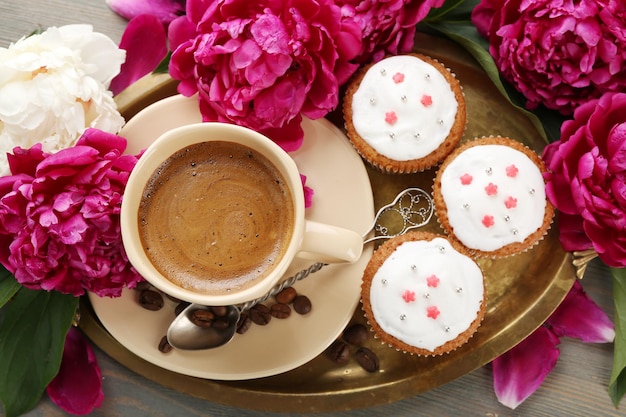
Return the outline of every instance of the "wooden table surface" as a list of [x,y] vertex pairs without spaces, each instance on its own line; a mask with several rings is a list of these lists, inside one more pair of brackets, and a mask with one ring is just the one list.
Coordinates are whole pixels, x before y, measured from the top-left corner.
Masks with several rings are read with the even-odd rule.
[[[556,367],[537,392],[514,411],[499,404],[493,392],[491,372],[488,365],[429,392],[388,404],[358,410],[321,414],[337,416],[367,416],[378,415],[401,416],[592,416],[626,415],[624,401],[620,410],[615,410],[606,391],[612,364],[613,344],[585,344],[576,340],[564,339],[560,346],[561,356]],[[102,369],[105,400],[102,406],[94,412],[95,416],[155,417],[160,416],[264,416],[281,414],[253,411],[225,406],[186,395],[149,380],[124,367],[95,347],[97,358]],[[106,34],[118,43],[127,22],[111,11],[103,0],[1,0],[0,5],[0,46],[5,47],[37,28],[77,23],[91,23],[95,30]],[[590,295],[613,318],[613,310],[610,274],[607,268],[597,261],[589,265],[583,284]],[[39,405],[27,415],[31,416],[56,416],[64,415],[45,395]]]

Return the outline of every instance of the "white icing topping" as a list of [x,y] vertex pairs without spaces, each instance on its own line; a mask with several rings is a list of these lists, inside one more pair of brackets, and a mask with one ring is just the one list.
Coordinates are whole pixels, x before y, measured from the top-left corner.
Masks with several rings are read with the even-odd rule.
[[493,251],[515,242],[521,242],[542,226],[546,203],[545,186],[540,169],[524,153],[504,145],[477,145],[469,148],[452,160],[441,176],[441,192],[446,205],[449,222],[455,236],[467,247],[483,251]]
[[374,276],[370,289],[370,296],[372,311],[376,321],[385,332],[410,345],[431,351],[453,339],[466,330],[476,318],[482,302],[484,292],[482,271],[472,259],[456,251],[445,238],[436,238],[430,241],[413,241],[402,243],[384,262]]
[[412,55],[400,55],[384,59],[373,65],[365,75],[352,99],[353,124],[357,133],[379,153],[391,159],[403,161],[421,158],[429,154],[440,146],[449,134],[455,120],[458,104],[454,94],[448,82],[438,70],[431,65]]

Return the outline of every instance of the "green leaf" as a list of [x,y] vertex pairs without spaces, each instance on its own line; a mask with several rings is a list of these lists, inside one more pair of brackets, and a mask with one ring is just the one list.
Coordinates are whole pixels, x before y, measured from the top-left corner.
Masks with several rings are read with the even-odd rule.
[[6,304],[21,287],[21,286],[15,279],[10,272],[0,265],[0,308]]
[[439,8],[431,9],[428,15],[424,20],[426,22],[431,22],[444,19],[448,21],[463,20],[469,21],[471,17],[471,12],[480,2],[480,0],[446,0],[444,4]]
[[6,417],[18,416],[33,408],[38,402],[48,384],[58,372],[62,355],[66,333],[71,325],[77,306],[78,298],[56,292],[37,291],[21,288],[5,306],[3,313],[4,317],[0,325],[0,401],[3,406]]
[[615,339],[614,346],[613,367],[609,385],[609,394],[615,406],[617,407],[621,399],[626,393],[626,268],[611,268],[613,279],[613,293],[615,309]]
[[[468,1],[462,0],[447,0],[441,7],[437,8],[432,8],[429,12],[428,16],[423,20],[427,22],[438,20],[445,17],[448,20],[454,20],[457,15],[465,15],[467,7],[469,7],[469,11],[478,3],[478,0],[472,0]],[[467,4],[472,4],[469,6]]]
[[172,55],[172,51],[168,51],[167,55],[165,57],[159,64],[155,70],[152,72],[157,74],[162,73],[168,73],[169,69],[169,63]]

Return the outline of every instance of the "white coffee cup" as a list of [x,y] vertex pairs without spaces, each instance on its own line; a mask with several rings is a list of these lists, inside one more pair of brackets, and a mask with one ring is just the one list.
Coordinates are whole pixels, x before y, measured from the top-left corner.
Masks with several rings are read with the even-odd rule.
[[[298,257],[326,263],[355,262],[361,256],[363,245],[362,237],[356,232],[342,228],[305,219],[304,195],[299,171],[293,159],[274,142],[258,132],[232,124],[206,122],[188,125],[167,131],[154,141],[144,152],[130,176],[124,193],[120,218],[124,248],[131,263],[142,277],[165,293],[181,300],[206,305],[227,305],[238,304],[261,297],[279,282],[294,259]],[[272,266],[262,271],[263,278],[241,286],[227,289],[201,290],[183,283],[175,283],[163,267],[154,266],[162,259],[167,264],[167,253],[155,253],[155,247],[150,247],[148,256],[141,237],[140,212],[146,186],[157,169],[175,153],[187,147],[209,142],[224,142],[242,145],[263,156],[279,171],[291,196],[293,215],[291,234],[279,259],[275,260]],[[190,230],[203,239],[205,232],[201,230],[212,213],[207,213],[191,223]],[[172,194],[170,201],[177,201],[183,197]],[[199,247],[204,244],[211,250],[210,243],[201,243]],[[285,218],[291,217],[285,213]]]

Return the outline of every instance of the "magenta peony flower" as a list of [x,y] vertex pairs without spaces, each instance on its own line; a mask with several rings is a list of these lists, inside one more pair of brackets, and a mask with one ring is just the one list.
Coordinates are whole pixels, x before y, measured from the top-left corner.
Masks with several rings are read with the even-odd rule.
[[[527,98],[527,107],[532,110],[541,104],[567,115],[572,114],[574,109],[591,98],[597,98],[606,92],[626,91],[626,4],[621,0],[581,0],[576,2],[559,0],[482,0],[473,14],[473,21],[481,33],[487,32],[490,45],[490,51],[503,77]],[[484,20],[493,13],[488,29]]]
[[58,373],[48,386],[47,391],[49,397],[55,404],[65,411],[77,415],[85,415],[91,413],[94,409],[100,406],[104,398],[102,387],[102,378],[95,354],[79,330],[71,326],[66,336],[61,365]]
[[360,63],[380,60],[386,55],[393,55],[410,52],[413,48],[417,23],[423,20],[432,8],[441,7],[446,0],[394,0],[380,1],[368,0],[364,1],[356,0],[340,0],[335,3],[341,7],[344,20],[352,20],[357,23],[361,30],[363,39],[363,45],[360,53],[354,61]]
[[133,287],[141,279],[129,263],[123,249],[120,231],[119,215],[123,191],[130,173],[137,161],[136,156],[122,154],[126,146],[125,138],[94,129],[88,129],[73,147],[61,150],[54,154],[43,153],[40,143],[29,149],[15,148],[13,155],[9,154],[9,164],[13,175],[0,177],[0,261],[23,286],[33,289],[53,290],[78,296],[89,290],[100,296],[119,296],[123,287]]
[[350,62],[361,49],[360,29],[352,22],[342,22],[340,8],[329,0],[279,0],[275,1],[221,0],[216,1],[190,0],[187,4],[187,14],[173,21],[169,28],[170,46],[173,52],[169,68],[171,76],[180,81],[179,92],[187,96],[199,93],[200,108],[204,121],[218,121],[239,124],[260,132],[273,139],[288,151],[296,150],[302,142],[301,113],[313,119],[323,117],[338,105],[339,88],[357,68]]
[[549,171],[546,175],[547,184],[546,188],[547,196],[560,211],[560,241],[566,250],[583,250],[593,247],[603,261],[608,265],[614,267],[626,267],[626,93],[607,93],[597,100],[592,100],[576,109],[573,120],[565,121],[561,128],[561,140],[548,145],[544,150],[543,156]]

